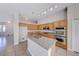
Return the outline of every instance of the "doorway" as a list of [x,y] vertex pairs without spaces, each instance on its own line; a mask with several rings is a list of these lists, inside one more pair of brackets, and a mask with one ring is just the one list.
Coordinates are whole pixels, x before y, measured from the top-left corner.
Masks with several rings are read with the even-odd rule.
[[0,36],[5,36],[6,30],[6,25],[4,24],[0,24]]
[[11,27],[13,27],[11,23],[5,22],[0,22],[0,49],[4,47],[12,46],[14,42],[13,39],[13,34],[12,36],[13,30],[13,28]]

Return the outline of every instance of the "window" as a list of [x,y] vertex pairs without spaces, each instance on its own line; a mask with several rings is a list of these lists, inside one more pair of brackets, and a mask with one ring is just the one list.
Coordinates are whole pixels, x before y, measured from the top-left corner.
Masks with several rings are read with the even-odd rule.
[[0,25],[0,32],[2,32],[2,25]]
[[7,31],[6,30],[6,26],[4,24],[3,26],[3,32]]
[[0,25],[0,32],[5,32],[6,30],[6,25]]

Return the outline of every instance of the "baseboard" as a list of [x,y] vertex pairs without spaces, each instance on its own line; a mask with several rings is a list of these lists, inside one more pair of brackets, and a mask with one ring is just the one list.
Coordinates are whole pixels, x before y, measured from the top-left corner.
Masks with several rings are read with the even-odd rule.
[[32,57],[33,56],[34,56],[31,52],[29,48],[28,49],[28,50]]
[[66,49],[69,51],[73,51],[72,52],[74,51],[70,48]]

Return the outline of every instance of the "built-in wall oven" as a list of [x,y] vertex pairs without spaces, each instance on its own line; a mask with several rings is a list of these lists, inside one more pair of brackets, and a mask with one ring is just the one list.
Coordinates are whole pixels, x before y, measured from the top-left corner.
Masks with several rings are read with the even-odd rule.
[[66,44],[66,37],[67,29],[64,27],[60,27],[55,29],[56,40],[57,40],[62,43],[65,44]]

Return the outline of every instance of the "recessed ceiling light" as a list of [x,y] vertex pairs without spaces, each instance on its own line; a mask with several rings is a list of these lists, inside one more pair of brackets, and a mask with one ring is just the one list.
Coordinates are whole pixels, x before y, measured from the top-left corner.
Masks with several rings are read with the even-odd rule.
[[8,21],[8,23],[11,23],[11,21]]
[[29,19],[25,17],[26,21],[27,20]]
[[31,13],[34,14],[34,12]]
[[50,8],[50,11],[53,11],[53,8]]
[[48,12],[44,11],[43,14],[46,14]]
[[40,16],[39,14],[38,16]]
[[55,5],[54,8],[57,8],[59,6]]

